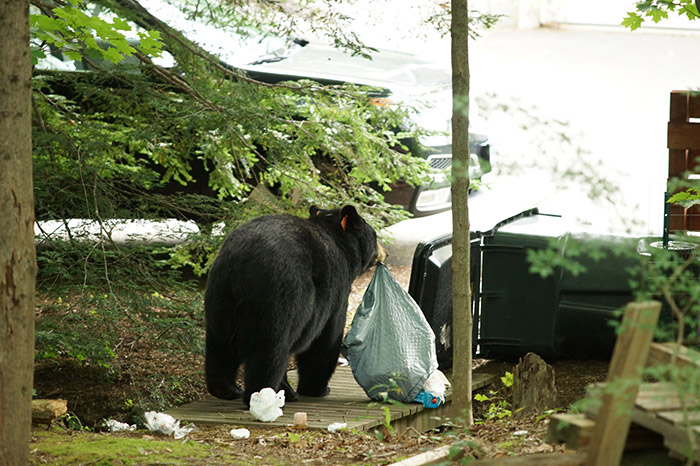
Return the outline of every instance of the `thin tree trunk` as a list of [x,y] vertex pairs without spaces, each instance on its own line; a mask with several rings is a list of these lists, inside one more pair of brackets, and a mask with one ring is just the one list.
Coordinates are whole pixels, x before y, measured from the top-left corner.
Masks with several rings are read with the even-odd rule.
[[3,36],[0,42],[0,464],[9,466],[29,464],[29,444],[31,432],[31,406],[33,375],[34,338],[34,312],[36,260],[34,245],[34,223],[32,173],[31,116],[31,64],[29,52],[29,2],[21,0],[0,0],[0,26]]
[[468,0],[452,0],[451,44],[453,100],[452,135],[452,217],[453,221],[452,256],[453,347],[453,413],[463,417],[470,426],[473,422],[472,403],[472,375],[471,371],[472,359],[472,325],[470,275],[470,252],[468,206],[469,173],[468,118],[469,75],[468,58]]

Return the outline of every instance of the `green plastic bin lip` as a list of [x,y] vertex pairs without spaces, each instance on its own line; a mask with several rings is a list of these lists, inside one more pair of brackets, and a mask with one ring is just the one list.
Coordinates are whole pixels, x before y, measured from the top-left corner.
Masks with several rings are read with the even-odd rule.
[[652,241],[645,241],[643,238],[638,245],[638,252],[644,256],[651,256],[654,250],[667,250],[678,254],[683,257],[689,257],[694,254],[697,248],[697,244],[684,241],[674,240],[669,241],[664,247],[664,242],[660,240]]
[[650,243],[650,246],[657,249],[666,249],[674,252],[690,254],[696,249],[697,245],[692,243],[681,241],[668,241],[668,245],[664,246],[663,241],[655,241]]

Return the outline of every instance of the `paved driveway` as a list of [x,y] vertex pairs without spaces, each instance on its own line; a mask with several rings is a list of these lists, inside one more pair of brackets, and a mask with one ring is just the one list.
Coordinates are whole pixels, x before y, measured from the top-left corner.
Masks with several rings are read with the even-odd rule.
[[[663,196],[667,170],[666,126],[668,120],[669,94],[671,90],[700,89],[700,34],[665,32],[635,32],[607,29],[568,29],[504,30],[487,31],[480,39],[470,42],[471,96],[481,102],[489,124],[489,133],[497,142],[497,172],[489,181],[490,187],[478,201],[482,205],[476,210],[489,211],[510,203],[539,206],[541,210],[565,215],[597,229],[615,233],[660,234],[662,222]],[[408,251],[422,238],[438,235],[451,227],[449,212],[431,220],[415,219],[390,229],[399,245]],[[619,189],[606,196],[604,188],[606,183]],[[449,50],[449,43],[443,42],[433,50]],[[396,249],[395,260],[408,255]],[[577,173],[575,179],[567,178],[565,171]]]

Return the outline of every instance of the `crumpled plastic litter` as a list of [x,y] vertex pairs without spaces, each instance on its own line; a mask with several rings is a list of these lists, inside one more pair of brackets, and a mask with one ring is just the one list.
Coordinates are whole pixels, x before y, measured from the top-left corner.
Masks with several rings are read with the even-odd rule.
[[446,389],[450,384],[449,380],[444,375],[442,372],[436,369],[431,374],[424,384],[422,389],[418,393],[413,401],[423,404],[422,405],[426,408],[436,408],[445,402],[445,397]]
[[327,428],[328,431],[333,433],[343,429],[347,429],[347,423],[335,422],[336,423],[331,423]]
[[132,425],[111,419],[104,422],[105,427],[111,432],[131,431],[135,431],[137,426],[136,425]]
[[231,436],[235,439],[245,439],[249,438],[250,434],[249,430],[244,428],[241,428],[237,429],[232,429],[230,432]]
[[145,425],[149,430],[162,433],[166,435],[174,434],[174,439],[182,439],[197,427],[192,423],[185,427],[180,427],[180,421],[175,419],[174,417],[165,413],[161,413],[150,411],[144,414],[146,420]]
[[262,422],[273,422],[279,417],[283,415],[282,407],[285,403],[285,394],[283,389],[276,393],[272,388],[267,387],[260,390],[260,392],[255,392],[251,395],[249,412],[254,418]]
[[446,391],[446,388],[450,386],[450,382],[443,373],[439,370],[434,370],[431,374],[426,382],[424,383],[423,388],[424,391],[431,394],[436,397],[441,399],[444,403]]

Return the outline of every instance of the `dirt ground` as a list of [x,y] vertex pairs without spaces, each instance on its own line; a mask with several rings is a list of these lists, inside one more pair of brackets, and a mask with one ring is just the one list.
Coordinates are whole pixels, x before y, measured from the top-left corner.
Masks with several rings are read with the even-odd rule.
[[[562,447],[544,443],[547,426],[547,417],[514,421],[509,418],[485,420],[490,403],[474,401],[474,416],[477,424],[468,429],[461,426],[418,435],[396,436],[387,431],[367,434],[337,433],[303,433],[300,437],[290,429],[252,429],[250,439],[233,441],[229,431],[232,426],[214,427],[200,427],[189,436],[190,441],[236,449],[240,464],[339,464],[385,464],[462,439],[468,439],[474,446],[470,453],[476,457],[491,457],[560,451]],[[177,398],[158,400],[165,409],[169,405],[191,401],[203,395],[203,361],[201,357],[184,358],[180,355],[162,354],[130,348],[129,352],[117,350],[117,357],[122,359],[123,375],[112,381],[102,373],[88,367],[51,362],[37,366],[35,373],[35,389],[39,398],[63,398],[68,400],[69,410],[82,425],[98,431],[100,419],[123,419],[140,407],[144,410],[152,409],[153,400],[132,399],[135,387],[154,387],[177,380]],[[557,393],[556,409],[562,411],[584,396],[586,385],[605,380],[609,362],[598,360],[560,360],[547,362],[554,368]],[[512,371],[517,361],[478,360],[474,360],[474,370],[491,372],[501,376],[507,371]],[[349,310],[356,309],[371,278],[370,271],[357,279],[350,299]],[[407,289],[410,276],[410,267],[390,267],[392,275]],[[481,390],[492,397],[494,402],[500,399],[507,400],[507,389],[495,385]],[[33,464],[63,464],[36,448],[33,453]],[[108,435],[154,438],[147,431],[141,430],[134,433]],[[229,464],[215,460],[215,455],[205,464]],[[181,464],[201,464],[187,461]],[[445,434],[449,430],[455,431],[452,435]],[[66,430],[66,435],[75,435],[70,431]],[[105,437],[105,433],[92,435]]]

